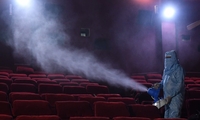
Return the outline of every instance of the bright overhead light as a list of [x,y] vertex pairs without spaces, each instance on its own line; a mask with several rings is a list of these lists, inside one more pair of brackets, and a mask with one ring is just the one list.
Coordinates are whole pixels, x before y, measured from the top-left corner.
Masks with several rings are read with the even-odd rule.
[[172,7],[166,7],[163,12],[163,16],[166,18],[173,18],[175,14],[175,9]]
[[17,3],[22,6],[29,6],[30,4],[30,0],[16,0]]

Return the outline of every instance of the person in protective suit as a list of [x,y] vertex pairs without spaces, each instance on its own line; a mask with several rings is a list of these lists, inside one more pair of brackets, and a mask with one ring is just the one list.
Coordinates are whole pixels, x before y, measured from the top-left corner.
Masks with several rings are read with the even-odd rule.
[[164,99],[166,99],[167,103],[165,106],[165,109],[164,118],[180,118],[181,116],[182,105],[184,101],[185,90],[184,79],[184,71],[180,64],[179,63],[176,52],[173,50],[172,50],[165,53],[165,58],[164,65],[165,67],[163,72],[162,81],[159,83],[155,83],[153,86],[156,88],[161,87],[163,90],[164,95]]

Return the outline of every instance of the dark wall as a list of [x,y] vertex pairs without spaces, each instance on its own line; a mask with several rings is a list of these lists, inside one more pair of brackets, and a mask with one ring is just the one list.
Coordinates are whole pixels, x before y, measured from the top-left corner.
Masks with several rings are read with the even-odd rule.
[[[181,1],[178,6],[182,6],[179,18],[174,21],[158,23],[160,22],[154,13],[154,5],[159,5],[160,0],[62,0],[58,1],[52,0],[48,2],[54,6],[48,6],[47,10],[57,15],[62,23],[66,26],[65,32],[68,34],[71,40],[69,44],[80,49],[87,49],[96,55],[100,60],[111,63],[115,67],[126,71],[128,74],[146,72],[162,72],[164,53],[168,50],[173,49],[177,50],[180,61],[186,71],[200,71],[198,59],[200,58],[199,51],[199,29],[195,28],[194,30],[188,31],[185,27],[190,23],[200,19],[199,9],[198,6],[199,2],[191,1],[193,2],[185,1]],[[8,50],[6,42],[2,42],[5,47],[1,47],[1,51],[9,51],[7,52],[1,52],[1,56],[9,53],[9,57],[5,58],[1,57],[1,62],[8,64],[12,64],[16,61],[23,60],[22,58],[17,60],[11,56],[13,52],[11,48]],[[9,27],[6,22],[9,17],[4,14],[9,12],[7,7],[4,7],[10,4],[5,2],[0,6],[4,6],[1,10],[0,27],[0,31],[10,28]],[[90,37],[80,37],[80,28],[90,28]],[[191,41],[182,41],[181,34],[187,35],[191,35]]]

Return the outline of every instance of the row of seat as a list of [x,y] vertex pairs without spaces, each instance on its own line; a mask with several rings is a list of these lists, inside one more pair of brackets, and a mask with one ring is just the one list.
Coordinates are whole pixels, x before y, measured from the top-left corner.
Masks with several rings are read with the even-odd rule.
[[29,74],[29,75],[21,73],[20,74],[18,73],[14,73],[0,72],[0,78],[9,78],[20,77],[35,78],[42,78],[57,79],[65,79],[63,78],[70,79],[79,79],[83,77],[76,75],[71,75],[57,74],[59,73],[55,74],[46,74],[48,75],[44,74]]
[[[107,117],[111,118],[119,116],[124,116],[128,117],[132,116],[139,117],[145,117],[152,118],[161,117],[160,111],[154,106],[150,105],[132,104],[128,105],[131,110],[131,113],[129,110],[126,104],[122,102],[116,102],[98,101],[94,103],[94,107],[92,107],[90,103],[87,101],[56,101],[55,104],[55,109],[58,116],[63,119],[68,119],[69,117],[78,116],[92,116]],[[15,100],[12,105],[12,108],[9,103],[9,102],[0,101],[0,105],[2,109],[0,111],[1,114],[5,114],[14,116],[15,117],[22,115],[50,115],[54,114],[51,107],[49,102],[44,100]],[[150,111],[154,111],[153,113]]]
[[[75,94],[85,94],[87,93],[92,94],[105,93],[109,93],[109,91],[108,87],[104,85],[94,84],[87,84],[87,86],[69,86],[67,85],[63,86],[59,84],[55,84],[43,83],[39,84],[37,88],[35,85],[27,83],[12,83],[9,89],[6,83],[0,83],[0,91],[3,91],[7,93],[12,92],[24,92],[41,93],[39,94],[46,93],[58,93]],[[66,84],[68,84],[67,82]],[[84,85],[86,85],[85,83]]]
[[8,97],[5,92],[0,91],[0,97],[1,97],[0,101],[8,101],[12,104],[15,100],[45,100],[49,102],[52,106],[54,105],[56,101],[71,101],[69,100],[78,101],[87,101],[91,103],[92,104],[97,101],[107,101],[111,102],[120,101],[125,103],[126,104],[134,104],[135,102],[134,98],[128,97],[123,97],[119,94],[98,94],[95,96],[91,94],[57,94],[51,93],[39,94],[35,93],[21,92],[11,92]]
[[[97,117],[93,116],[91,117],[70,117],[69,120],[151,120],[150,118],[142,117],[115,117],[112,119],[111,119],[108,117]],[[41,115],[37,116],[29,115],[23,115],[16,117],[16,119],[14,120],[62,120],[58,117],[60,116],[54,115]],[[164,118],[155,118],[152,120],[188,120],[184,118],[174,118],[170,119]],[[0,119],[3,120],[13,120],[12,116],[8,115],[0,115]]]
[[[10,105],[13,106],[15,101],[24,100],[43,100],[48,102],[53,114],[56,114],[56,110],[55,105],[56,107],[56,102],[61,101],[71,101],[75,102],[80,101],[87,101],[92,109],[95,107],[93,106],[95,102],[102,101],[111,103],[112,102],[122,102],[127,105],[137,104],[134,98],[126,97],[122,97],[118,94],[97,94],[97,96],[93,96],[92,94],[44,94],[40,95],[35,93],[28,93],[16,92],[12,92],[14,93],[10,93],[9,98],[2,100],[2,102],[6,102]],[[200,106],[200,99],[187,99],[186,102],[187,116],[191,116],[191,115],[196,113],[196,111]],[[149,101],[148,103],[143,103],[138,105],[150,105],[153,103]],[[3,108],[4,112],[6,111],[5,107],[4,109]],[[141,116],[143,116],[143,113],[141,113]],[[161,115],[162,114],[161,112],[163,111],[160,111]],[[146,109],[146,106],[145,108],[142,109]],[[134,113],[136,113],[132,111],[134,110],[131,111]],[[2,105],[0,105],[0,106],[4,106]],[[138,115],[140,112],[137,114]],[[3,98],[2,96],[1,98]],[[138,108],[137,109],[138,111]]]
[[[12,109],[7,109],[7,114],[6,111],[6,106],[10,105],[6,102],[0,102],[0,104],[4,110],[4,114],[10,115],[14,117],[15,118],[22,115],[55,115],[59,116],[62,120],[68,119],[71,117],[85,117],[89,116],[94,117],[107,117],[113,119],[111,118],[118,117],[144,117],[152,119],[157,118],[161,118],[162,116],[160,112],[156,107],[151,105],[133,104],[128,105],[128,106],[122,102],[113,102],[99,101],[94,103],[94,108],[92,107],[88,101],[57,101],[55,104],[56,114],[53,114],[52,110],[49,104],[49,102],[42,100],[15,100],[12,105]],[[199,102],[200,101],[196,101],[195,103]]]

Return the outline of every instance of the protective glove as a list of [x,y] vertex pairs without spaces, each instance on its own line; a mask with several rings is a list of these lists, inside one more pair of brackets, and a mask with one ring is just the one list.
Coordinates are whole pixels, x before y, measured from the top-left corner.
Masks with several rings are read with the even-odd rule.
[[168,96],[169,97],[165,98],[166,102],[166,104],[169,104],[171,101],[172,97]]
[[153,88],[158,89],[160,87],[160,83],[156,83],[152,85]]

